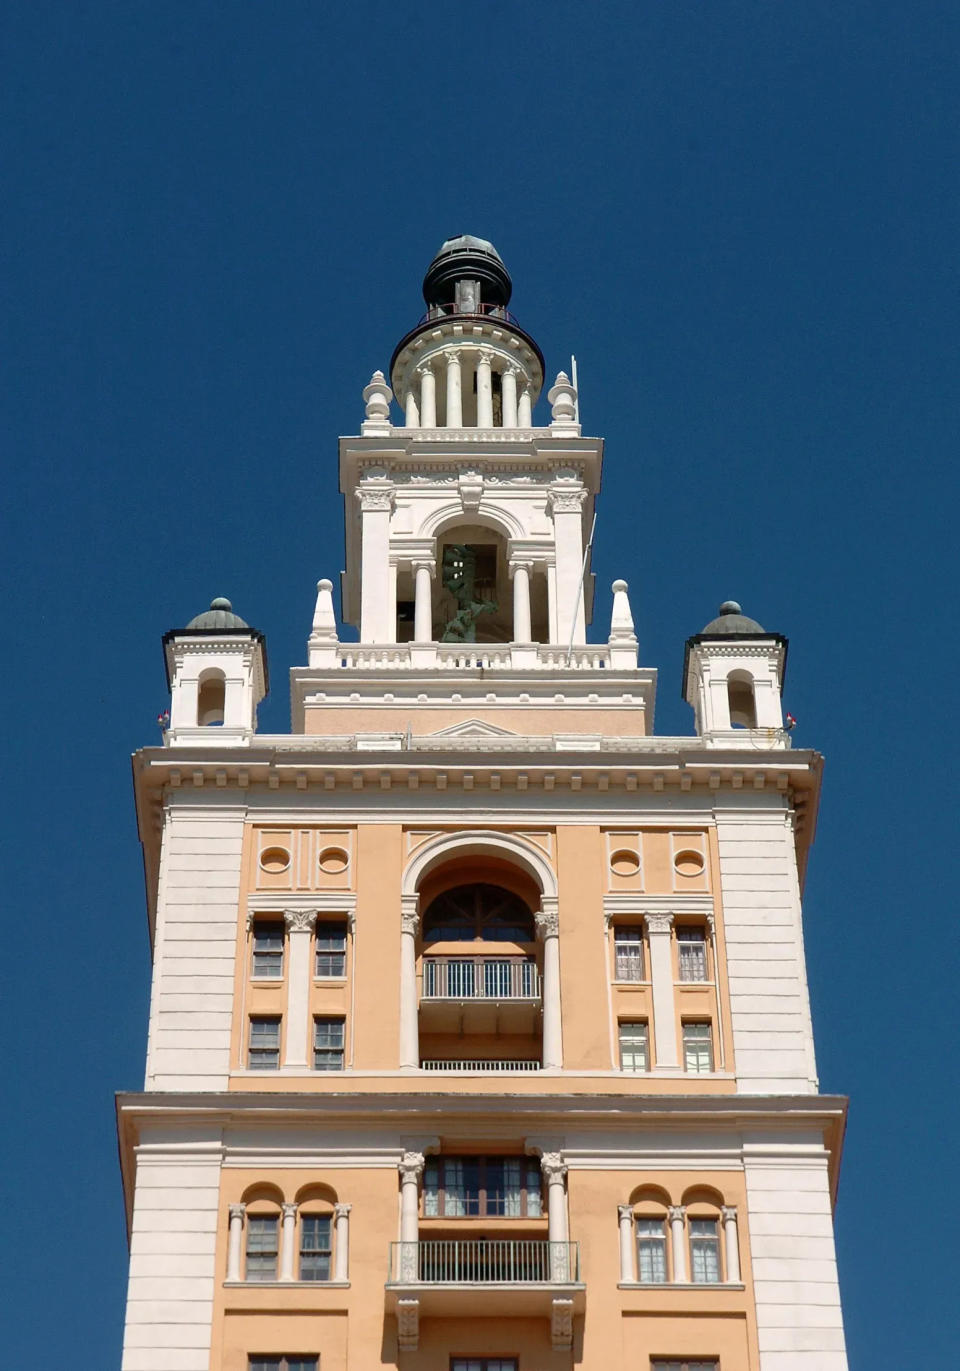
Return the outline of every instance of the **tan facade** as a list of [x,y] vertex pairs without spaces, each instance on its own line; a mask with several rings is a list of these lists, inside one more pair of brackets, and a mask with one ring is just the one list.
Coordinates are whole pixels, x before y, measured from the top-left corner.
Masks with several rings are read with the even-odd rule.
[[[255,709],[268,685],[263,639],[222,603],[165,638],[172,704],[165,746],[138,752],[133,765],[155,955],[145,1089],[117,1105],[132,1254],[123,1371],[491,1371],[846,1371],[831,1222],[846,1105],[818,1093],[803,948],[801,881],[813,833],[821,759],[794,748],[778,720],[786,642],[730,608],[689,643],[684,686],[696,712],[696,736],[664,739],[652,733],[655,673],[640,667],[625,583],[617,581],[608,641],[586,644],[592,586],[586,549],[603,443],[581,435],[573,386],[562,375],[550,392],[551,424],[530,427],[543,359],[505,312],[509,280],[490,246],[459,239],[438,258],[446,285],[394,358],[405,418],[390,423],[390,387],[378,372],[368,387],[361,435],[341,443],[341,480],[348,504],[345,604],[362,642],[340,642],[329,580],[320,582],[306,665],[292,672],[292,734],[259,734]],[[447,257],[479,277],[447,300]],[[489,310],[459,316],[474,288],[493,291]]]

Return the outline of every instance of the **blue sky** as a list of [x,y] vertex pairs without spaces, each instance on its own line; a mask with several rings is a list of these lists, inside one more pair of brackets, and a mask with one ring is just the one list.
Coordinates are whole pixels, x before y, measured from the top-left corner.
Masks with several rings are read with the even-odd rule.
[[826,754],[825,792],[805,903],[809,966],[822,1087],[853,1097],[837,1222],[851,1367],[953,1366],[959,1334],[952,1199],[958,1110],[950,1066],[959,943],[945,860],[955,848],[955,609],[950,593],[957,501],[960,13],[949,2],[666,0],[391,5],[168,3],[9,3],[0,40],[0,155],[2,159],[0,421],[6,488],[5,738],[8,952],[3,993],[11,1035],[4,1070],[5,1347],[9,1365],[119,1366],[126,1253],[111,1092],[141,1085],[150,965],[128,754],[158,738],[154,718],[165,702],[160,636],[224,593],[267,636],[274,690],[260,718],[271,732],[289,727],[286,668],[304,661],[316,581],[343,566],[335,438],[358,429],[363,385],[421,313],[421,273],[444,237],[464,230],[493,238],[515,278],[514,309],[556,371],[578,354],[584,427],[608,438],[596,541],[597,638],[608,631],[611,579],[629,580],[644,664],[659,667],[658,732],[691,732],[691,715],[678,696],[683,644],[728,596],[792,642],[785,704],[798,717],[797,742]]

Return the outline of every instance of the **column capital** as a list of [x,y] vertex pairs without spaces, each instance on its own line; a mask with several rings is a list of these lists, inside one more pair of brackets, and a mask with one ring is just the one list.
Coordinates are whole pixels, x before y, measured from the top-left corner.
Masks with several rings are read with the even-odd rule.
[[736,1206],[721,1206],[720,1212],[723,1223],[732,1222],[736,1222],[738,1210]]
[[231,1222],[236,1221],[243,1223],[246,1211],[246,1203],[237,1203],[229,1205],[229,1218]]
[[392,485],[378,485],[374,487],[362,487],[355,492],[363,513],[381,511],[392,512],[394,507],[395,491]]
[[354,935],[356,930],[357,918],[355,909],[351,909],[346,915],[346,919],[349,935]]
[[452,364],[459,364],[462,354],[462,349],[459,347],[445,348],[443,354],[448,366]]
[[618,1218],[621,1223],[628,1221],[633,1222],[633,1206],[629,1204],[620,1204],[618,1207]]
[[562,1158],[562,1153],[558,1152],[545,1152],[541,1154],[541,1171],[549,1184],[563,1181],[567,1174],[567,1167]]
[[515,361],[508,361],[504,368],[504,373],[509,376],[518,377],[523,374],[522,368]]
[[309,933],[313,931],[316,922],[317,910],[285,910],[283,916],[286,929],[290,933]]
[[414,573],[423,570],[427,570],[433,578],[436,573],[436,558],[420,555],[410,558],[410,566]]
[[435,375],[434,363],[435,358],[431,357],[421,362],[415,369],[416,373],[421,379],[429,373]]
[[716,928],[716,917],[714,912],[711,911],[705,914],[705,920],[708,930],[711,935],[715,934]]
[[674,920],[674,913],[654,912],[646,912],[643,917],[648,933],[670,933]]
[[248,934],[253,931],[253,930],[257,916],[256,912],[248,909],[246,916],[246,930]]
[[559,916],[556,910],[541,909],[534,914],[534,918],[538,937],[543,940],[559,935]]
[[513,557],[508,560],[508,576],[512,578],[517,570],[522,570],[532,575],[536,563],[532,557]]
[[338,1202],[334,1204],[333,1210],[335,1219],[348,1218],[352,1209],[352,1203]]
[[678,1223],[683,1224],[685,1220],[686,1210],[686,1206],[669,1206],[667,1210],[668,1219],[672,1223]]
[[478,351],[478,363],[488,365],[492,363],[495,353],[492,349],[481,347]]
[[403,1181],[413,1180],[418,1182],[423,1172],[425,1164],[425,1157],[422,1152],[412,1151],[406,1151],[402,1155],[397,1167]]
[[415,937],[418,933],[420,925],[419,902],[419,895],[401,897],[401,929],[403,933],[411,934]]
[[574,488],[565,483],[561,485],[551,486],[548,491],[548,505],[550,513],[580,513],[587,496],[587,491],[579,482]]
[[285,1202],[280,1205],[283,1220],[291,1219],[295,1219],[298,1211],[298,1205],[293,1202]]

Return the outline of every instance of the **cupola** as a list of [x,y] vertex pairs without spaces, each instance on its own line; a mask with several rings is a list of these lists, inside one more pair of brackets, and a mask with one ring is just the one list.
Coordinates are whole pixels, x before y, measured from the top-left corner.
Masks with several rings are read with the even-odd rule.
[[766,745],[788,745],[782,718],[782,692],[788,644],[783,634],[766,632],[757,621],[745,615],[737,602],[730,600],[721,605],[717,616],[686,642],[683,675],[683,696],[694,710],[697,734],[717,746],[755,745],[757,731],[764,732]]
[[256,730],[257,707],[268,691],[268,672],[264,634],[250,627],[233,609],[230,600],[219,596],[212,601],[209,608],[191,619],[183,629],[168,630],[163,639],[168,685],[171,692],[170,723],[164,739],[168,746],[197,743],[233,746],[250,742]]

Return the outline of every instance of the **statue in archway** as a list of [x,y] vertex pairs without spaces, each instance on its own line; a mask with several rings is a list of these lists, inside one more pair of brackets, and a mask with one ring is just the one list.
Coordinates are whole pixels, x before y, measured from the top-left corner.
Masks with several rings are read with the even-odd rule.
[[440,637],[441,642],[476,642],[476,622],[484,614],[495,613],[498,607],[495,600],[477,600],[476,595],[476,551],[468,545],[451,544],[444,547],[441,570],[442,585],[453,595],[458,607],[457,613],[446,623]]

